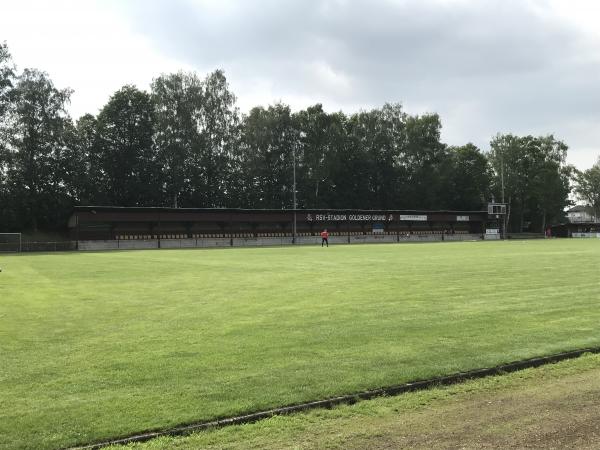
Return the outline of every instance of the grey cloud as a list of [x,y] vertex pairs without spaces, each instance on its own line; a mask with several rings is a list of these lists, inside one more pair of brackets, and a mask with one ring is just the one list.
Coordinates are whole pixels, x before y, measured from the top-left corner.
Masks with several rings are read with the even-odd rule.
[[[133,28],[147,37],[163,52],[202,70],[224,67],[230,79],[242,80],[237,85],[248,87],[251,80],[268,80],[285,103],[287,96],[306,98],[345,109],[350,105],[361,105],[366,108],[388,101],[404,103],[440,113],[448,131],[443,134],[460,144],[471,140],[483,148],[497,131],[552,133],[563,139],[581,124],[599,119],[600,63],[589,59],[578,30],[560,19],[542,16],[524,0],[505,0],[442,2],[434,0],[410,1],[264,0],[212,3],[177,0],[128,3],[128,14]],[[579,136],[572,137],[582,149],[594,146]]]
[[235,9],[203,7],[184,0],[132,3],[130,16],[135,27],[148,36],[166,53],[205,65],[216,64],[222,61],[270,61],[294,59],[300,63],[306,59],[325,58],[340,68],[357,69],[386,68],[394,73],[421,75],[431,73],[433,68],[447,75],[470,76],[510,71],[532,70],[547,65],[555,54],[567,51],[574,43],[572,29],[547,29],[545,23],[531,11],[521,6],[521,1],[492,1],[441,5],[436,1],[407,2],[398,3],[361,0],[352,2],[292,0],[286,1],[267,0],[237,3]]

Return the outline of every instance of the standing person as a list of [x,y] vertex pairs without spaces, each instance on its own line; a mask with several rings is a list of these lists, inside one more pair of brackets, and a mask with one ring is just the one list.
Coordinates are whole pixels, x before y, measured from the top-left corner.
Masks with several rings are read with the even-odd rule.
[[328,229],[324,229],[321,233],[322,243],[321,245],[326,244],[327,248],[328,246],[328,240],[329,234],[327,230]]

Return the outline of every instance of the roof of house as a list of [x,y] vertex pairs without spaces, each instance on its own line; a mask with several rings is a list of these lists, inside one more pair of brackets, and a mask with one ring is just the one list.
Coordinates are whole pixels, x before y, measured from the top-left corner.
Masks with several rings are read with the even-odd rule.
[[584,205],[577,205],[566,211],[569,213],[581,212],[585,212],[591,215],[594,215],[594,211],[593,207]]

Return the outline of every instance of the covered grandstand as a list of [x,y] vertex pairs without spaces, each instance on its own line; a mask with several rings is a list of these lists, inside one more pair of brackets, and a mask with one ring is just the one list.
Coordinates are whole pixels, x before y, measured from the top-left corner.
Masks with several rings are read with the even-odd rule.
[[328,229],[331,243],[374,242],[398,242],[402,241],[482,239],[487,235],[486,231],[500,229],[497,219],[486,211],[421,211],[375,210],[295,210],[218,209],[141,207],[78,206],[74,210],[69,221],[70,236],[81,249],[110,248],[156,248],[234,246],[255,245],[308,244],[317,242],[319,234],[323,229]]

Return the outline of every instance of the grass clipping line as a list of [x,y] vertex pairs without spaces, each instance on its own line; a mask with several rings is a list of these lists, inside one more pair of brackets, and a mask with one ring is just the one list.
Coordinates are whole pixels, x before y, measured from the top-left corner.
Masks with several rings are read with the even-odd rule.
[[255,422],[277,415],[285,415],[320,408],[330,408],[343,404],[352,404],[362,400],[367,400],[377,397],[398,395],[409,392],[423,390],[438,386],[445,386],[460,383],[467,380],[480,378],[532,368],[569,359],[577,358],[587,353],[594,354],[600,354],[600,347],[595,347],[564,352],[556,354],[517,361],[488,368],[476,369],[440,377],[401,384],[327,399],[276,408],[238,416],[220,419],[214,421],[188,424],[168,429],[153,431],[86,445],[68,448],[72,450],[91,450],[98,449],[113,445],[124,445],[137,442],[142,442],[164,436],[182,436],[209,429]]

